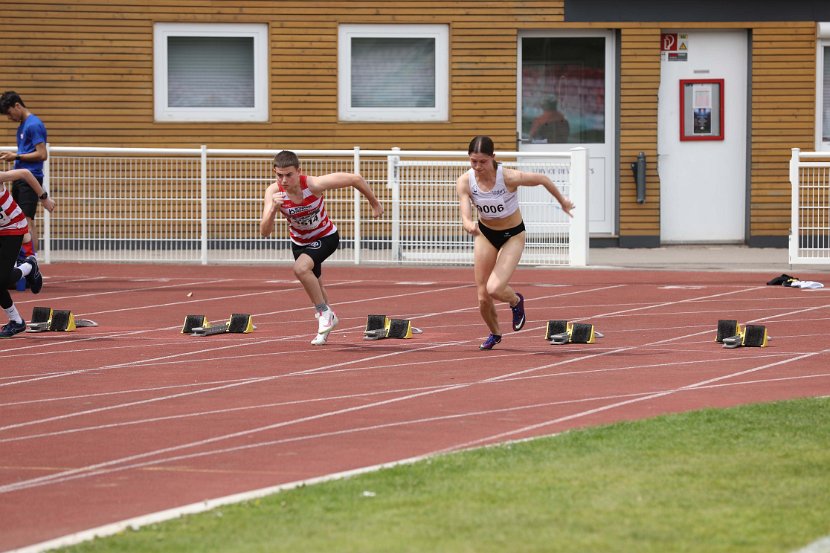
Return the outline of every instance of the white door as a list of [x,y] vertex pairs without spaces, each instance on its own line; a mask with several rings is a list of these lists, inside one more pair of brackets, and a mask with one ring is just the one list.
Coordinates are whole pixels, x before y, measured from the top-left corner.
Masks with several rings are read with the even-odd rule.
[[[660,179],[660,243],[732,243],[745,241],[746,200],[747,184],[746,180],[747,56],[747,33],[743,31],[666,31],[664,36],[670,43],[676,39],[681,45],[681,49],[662,53],[660,86],[658,97],[658,172]],[[694,119],[697,108],[705,110],[706,118]],[[722,114],[717,94],[722,85],[723,95]],[[684,106],[680,106],[682,80],[684,85]],[[718,81],[722,79],[724,84],[707,85],[706,81]],[[713,109],[706,112],[707,101]]]
[[[578,146],[587,148],[589,153],[589,175],[588,196],[589,232],[593,235],[610,235],[615,232],[616,216],[614,105],[615,91],[614,34],[606,31],[547,31],[543,32],[523,32],[519,38],[518,51],[519,62],[517,131],[519,139],[519,151],[538,152],[551,151],[562,152]],[[539,202],[538,195],[547,194],[546,202],[551,200],[547,192],[538,187],[520,189],[523,201]]]

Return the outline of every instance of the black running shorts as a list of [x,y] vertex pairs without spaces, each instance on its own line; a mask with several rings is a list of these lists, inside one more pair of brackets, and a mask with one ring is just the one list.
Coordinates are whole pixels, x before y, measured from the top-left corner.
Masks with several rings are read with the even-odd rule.
[[512,237],[525,231],[525,226],[523,221],[518,225],[512,228],[504,230],[495,230],[486,226],[479,221],[478,226],[482,235],[498,250]]
[[295,261],[300,255],[305,254],[309,256],[314,262],[313,272],[318,279],[321,275],[321,263],[336,251],[339,245],[339,232],[333,234],[322,238],[306,245],[299,245],[292,242],[292,251]]

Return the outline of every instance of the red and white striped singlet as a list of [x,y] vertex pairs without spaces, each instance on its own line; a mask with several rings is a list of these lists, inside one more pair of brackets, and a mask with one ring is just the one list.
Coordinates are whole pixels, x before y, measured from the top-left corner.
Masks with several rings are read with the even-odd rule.
[[28,224],[25,216],[19,206],[13,199],[10,192],[4,186],[0,185],[1,192],[0,193],[0,235],[25,235],[28,231]]
[[[321,238],[334,233],[338,230],[327,214],[323,198],[314,195],[308,188],[306,175],[299,175],[302,192],[302,203],[296,204],[286,197],[279,209],[288,222],[290,237],[293,242],[300,245],[307,245]],[[285,191],[280,185],[281,192]]]

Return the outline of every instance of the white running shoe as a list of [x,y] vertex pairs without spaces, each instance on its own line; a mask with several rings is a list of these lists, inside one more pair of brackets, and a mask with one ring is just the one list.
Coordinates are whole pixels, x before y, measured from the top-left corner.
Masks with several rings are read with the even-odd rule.
[[333,310],[329,308],[329,309],[319,315],[318,320],[318,334],[327,334],[336,327],[339,321]]
[[315,338],[311,341],[311,344],[317,346],[323,345],[327,344],[328,334],[317,334]]

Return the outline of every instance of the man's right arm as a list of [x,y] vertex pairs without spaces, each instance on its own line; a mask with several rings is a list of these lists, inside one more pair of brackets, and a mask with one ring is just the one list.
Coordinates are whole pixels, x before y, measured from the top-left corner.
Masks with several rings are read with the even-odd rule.
[[263,211],[260,222],[260,234],[265,237],[269,236],[273,233],[275,226],[275,220],[280,206],[274,200],[274,194],[278,189],[273,183],[266,190],[264,198],[264,204]]

